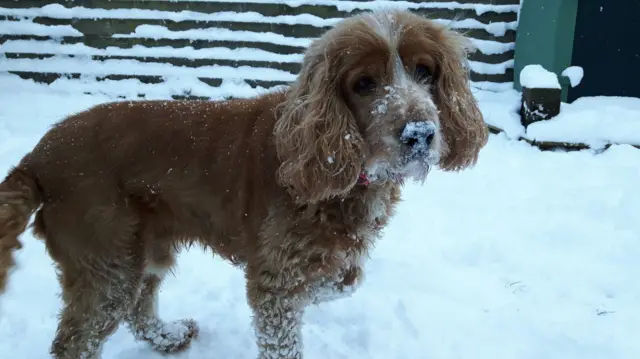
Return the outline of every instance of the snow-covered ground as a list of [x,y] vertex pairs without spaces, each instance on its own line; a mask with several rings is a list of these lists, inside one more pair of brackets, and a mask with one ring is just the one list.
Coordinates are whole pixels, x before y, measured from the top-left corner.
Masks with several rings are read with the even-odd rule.
[[[471,359],[640,359],[640,284],[640,190],[640,151],[627,145],[613,146],[605,152],[544,152],[503,135],[492,135],[475,168],[455,175],[433,171],[425,186],[407,185],[402,206],[373,253],[367,269],[368,277],[363,287],[353,297],[309,309],[305,317],[304,337],[306,358],[385,359],[396,358]],[[175,276],[167,280],[161,293],[160,312],[165,319],[191,317],[200,322],[201,338],[186,352],[175,358],[254,358],[256,353],[241,271],[195,248],[181,255]],[[56,324],[56,315],[60,307],[59,290],[52,264],[41,243],[28,234],[23,237],[25,248],[18,253],[19,270],[12,276],[8,293],[0,301],[0,358],[47,359]],[[4,75],[0,80],[0,173],[4,173],[27,152],[54,121],[95,104],[112,100],[106,95],[69,95],[63,86],[45,87]],[[499,94],[477,92],[487,123],[508,123],[517,131],[516,112],[519,95],[513,91]],[[104,359],[161,359],[144,344],[137,343],[122,326],[105,345]],[[578,103],[566,107],[581,107],[584,117],[601,118],[614,110],[640,113],[639,104],[630,98],[623,109],[619,100],[583,100],[594,107]],[[219,92],[252,95],[246,87],[229,86]],[[159,89],[155,97],[171,95]]]

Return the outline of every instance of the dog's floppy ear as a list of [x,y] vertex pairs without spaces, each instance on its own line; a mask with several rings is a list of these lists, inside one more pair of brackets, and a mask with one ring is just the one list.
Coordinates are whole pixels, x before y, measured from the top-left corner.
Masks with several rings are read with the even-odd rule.
[[435,86],[435,101],[440,112],[442,129],[447,147],[440,163],[442,170],[453,171],[461,170],[476,163],[480,150],[488,142],[488,130],[475,98],[471,92],[468,69],[465,65],[467,61],[467,52],[474,47],[470,40],[462,35],[446,27],[442,27],[437,35],[438,51],[438,71]]
[[340,86],[340,78],[342,71],[335,56],[328,54],[320,43],[316,42],[310,46],[306,54],[297,80],[292,86],[282,107],[274,130],[275,142],[279,158],[282,162],[277,174],[280,184],[292,189],[298,203],[314,203],[346,194],[355,185],[363,163],[362,155],[364,144],[353,115],[341,95]]

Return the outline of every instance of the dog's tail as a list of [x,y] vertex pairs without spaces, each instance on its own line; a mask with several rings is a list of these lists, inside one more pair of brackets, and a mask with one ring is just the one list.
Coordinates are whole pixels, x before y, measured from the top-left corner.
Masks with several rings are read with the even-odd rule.
[[4,293],[10,272],[15,265],[13,254],[14,250],[20,249],[22,246],[18,238],[26,229],[30,217],[38,208],[41,203],[41,197],[40,192],[33,177],[23,170],[14,167],[0,184],[0,294]]

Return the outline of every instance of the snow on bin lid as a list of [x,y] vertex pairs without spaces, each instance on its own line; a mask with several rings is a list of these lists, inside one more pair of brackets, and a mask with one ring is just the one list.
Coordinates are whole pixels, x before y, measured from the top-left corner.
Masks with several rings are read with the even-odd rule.
[[556,74],[543,68],[541,65],[536,64],[532,65],[528,65],[524,67],[520,74],[520,82],[523,87],[530,88],[540,88],[557,89],[561,89],[558,79]]

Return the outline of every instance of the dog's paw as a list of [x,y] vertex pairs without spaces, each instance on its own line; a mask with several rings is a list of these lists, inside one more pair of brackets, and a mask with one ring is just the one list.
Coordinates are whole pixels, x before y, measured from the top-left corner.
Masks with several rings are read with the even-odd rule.
[[166,353],[175,353],[186,349],[193,340],[198,337],[199,329],[196,322],[190,319],[185,319],[169,323],[165,323],[157,322],[149,327],[142,333],[141,338],[149,343],[155,351]]

